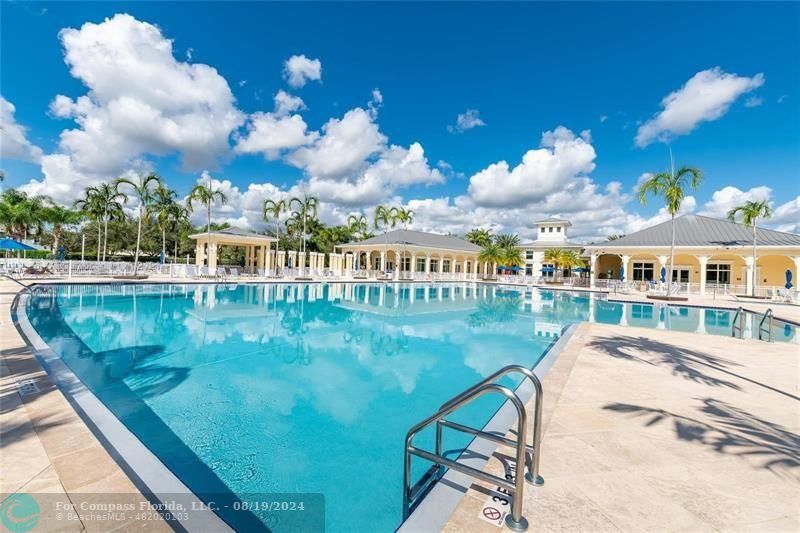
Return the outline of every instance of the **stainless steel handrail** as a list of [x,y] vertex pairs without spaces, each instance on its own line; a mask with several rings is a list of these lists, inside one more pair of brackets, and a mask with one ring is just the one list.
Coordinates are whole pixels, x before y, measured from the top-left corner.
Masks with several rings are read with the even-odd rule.
[[[493,382],[510,373],[519,373],[531,381],[535,391],[535,408],[533,418],[532,446],[526,445],[526,449],[531,455],[530,462],[525,461],[528,466],[528,471],[525,475],[526,481],[536,486],[544,485],[544,479],[540,476],[539,472],[541,445],[542,417],[543,391],[541,382],[531,369],[520,365],[509,365],[504,367],[442,405],[440,409],[444,409],[447,405],[467,396],[482,385]],[[441,455],[441,428],[444,426],[470,433],[475,430],[466,426],[456,427],[454,423],[443,420],[437,423],[436,434],[436,453]],[[484,437],[490,440],[511,446],[515,445],[511,439]],[[525,441],[525,436],[520,434],[519,438]]]
[[[736,338],[736,334],[737,328],[739,332],[739,337],[743,339],[743,328],[744,316],[746,312],[743,307],[740,306],[736,311],[733,318],[731,328],[731,336]],[[737,319],[738,321],[738,328],[737,327]]]
[[[417,433],[465,405],[486,394],[495,393],[503,395],[513,406],[517,413],[517,433],[519,438],[514,444],[516,448],[515,459],[517,465],[524,465],[526,450],[524,436],[527,431],[527,416],[524,405],[517,395],[507,387],[493,383],[483,383],[460,394],[435,413],[412,427],[406,434],[404,459],[403,508],[403,519],[408,518],[415,495],[411,494],[410,480],[411,476],[411,456],[415,455],[434,463],[471,476],[486,482],[496,484],[505,489],[513,496],[510,514],[506,515],[506,526],[515,531],[526,531],[529,523],[522,515],[522,507],[525,481],[523,476],[517,474],[513,483],[508,480],[444,457],[439,453],[432,453],[413,446],[413,439]],[[497,439],[497,435],[469,428],[475,436]]]
[[767,341],[772,343],[773,310],[770,307],[764,314],[759,324],[758,335],[759,340],[763,340],[762,335],[764,328],[764,323],[767,318],[769,318],[768,326],[766,330],[768,335]]

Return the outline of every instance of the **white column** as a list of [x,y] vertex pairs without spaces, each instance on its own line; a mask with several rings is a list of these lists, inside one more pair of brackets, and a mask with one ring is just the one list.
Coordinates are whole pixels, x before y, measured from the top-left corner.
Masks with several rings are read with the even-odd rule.
[[793,258],[794,262],[794,273],[792,281],[793,283],[793,289],[796,291],[800,291],[800,256]]
[[[411,268],[410,270],[412,274],[411,278],[412,277],[413,278],[416,273],[416,268],[417,268],[416,264],[417,260],[416,252],[412,252],[411,255]],[[412,290],[412,295],[413,293],[413,288]]]
[[[590,266],[589,264],[590,271],[590,288],[594,288],[596,280],[596,270],[597,260],[598,256],[594,253],[590,253]],[[594,321],[593,311],[594,311],[592,303],[591,305],[592,300],[590,298],[590,322]]]
[[443,273],[444,256],[443,255],[439,255],[438,268],[438,273]]
[[430,272],[430,266],[431,258],[430,254],[426,254],[425,263],[425,274],[429,274]]
[[473,261],[472,265],[473,269],[473,273],[476,279],[477,279],[479,267],[479,263],[477,259],[477,257],[476,257],[471,261]]
[[382,272],[386,270],[386,262],[385,264],[386,258],[386,252],[381,250],[380,255],[380,269],[378,270],[383,271]]
[[754,294],[753,276],[754,268],[754,262],[752,256],[744,257],[746,265],[746,292],[749,296]]
[[623,273],[624,275],[625,281],[630,280],[632,277],[630,269],[630,256],[623,255],[621,259],[622,263],[622,268],[624,269]]
[[[707,266],[709,258],[708,256],[698,256],[697,258],[699,262],[700,268],[699,295],[706,295]],[[700,315],[704,317],[704,313],[701,309]]]
[[465,280],[466,278],[467,280],[467,260],[466,257],[463,261],[462,273]]
[[195,253],[196,255],[196,261],[195,259],[196,266],[203,266],[205,261],[204,254],[204,245],[199,239],[196,243]]

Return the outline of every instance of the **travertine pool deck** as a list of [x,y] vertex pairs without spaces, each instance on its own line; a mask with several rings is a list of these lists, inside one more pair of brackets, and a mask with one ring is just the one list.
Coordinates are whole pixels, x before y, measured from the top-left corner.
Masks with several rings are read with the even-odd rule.
[[[714,336],[583,323],[545,379],[545,432],[540,470],[547,482],[540,488],[525,488],[524,511],[533,531],[770,531],[800,532],[800,436],[799,347]],[[476,483],[469,490],[444,531],[497,532],[500,528],[478,518],[493,487]],[[499,449],[486,468],[502,476],[502,459],[514,457],[510,449]]]
[[[59,519],[44,503],[56,500],[65,508],[69,504],[79,506],[99,501],[95,494],[115,494],[118,502],[146,503],[146,499],[78,415],[38,363],[31,350],[19,335],[11,319],[10,306],[22,286],[0,277],[0,500],[19,493],[31,494],[42,503],[41,515],[34,531],[109,531],[109,523],[74,520]],[[148,521],[116,520],[112,526],[122,531],[173,531],[166,523],[156,516],[150,515]],[[17,382],[34,379],[39,392],[20,395]],[[101,496],[100,501],[109,501]]]

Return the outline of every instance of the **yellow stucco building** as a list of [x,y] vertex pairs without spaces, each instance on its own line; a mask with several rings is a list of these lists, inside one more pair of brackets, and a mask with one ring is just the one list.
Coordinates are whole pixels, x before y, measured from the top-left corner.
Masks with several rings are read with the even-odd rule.
[[[679,282],[692,293],[706,294],[711,291],[721,290],[739,293],[767,295],[763,291],[785,287],[787,270],[791,273],[793,290],[797,289],[800,266],[800,235],[761,228],[757,229],[757,260],[753,262],[753,235],[752,228],[728,221],[697,215],[686,215],[675,218],[675,256],[672,279]],[[671,222],[667,221],[609,242],[585,245],[585,255],[589,257],[592,284],[596,286],[597,280],[608,279],[620,280],[622,273],[626,281],[643,282],[660,279],[662,268],[669,269],[670,245],[672,230]],[[754,288],[753,277],[754,270],[756,275]]]

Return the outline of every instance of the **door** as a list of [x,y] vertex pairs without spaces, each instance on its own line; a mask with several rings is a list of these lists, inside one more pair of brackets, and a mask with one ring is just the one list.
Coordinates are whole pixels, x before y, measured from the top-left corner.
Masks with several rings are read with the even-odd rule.
[[673,282],[687,283],[691,282],[690,281],[691,268],[687,267],[676,266],[672,272],[672,278]]

